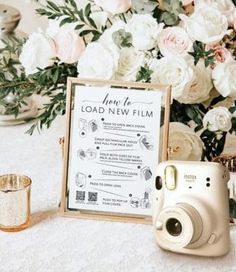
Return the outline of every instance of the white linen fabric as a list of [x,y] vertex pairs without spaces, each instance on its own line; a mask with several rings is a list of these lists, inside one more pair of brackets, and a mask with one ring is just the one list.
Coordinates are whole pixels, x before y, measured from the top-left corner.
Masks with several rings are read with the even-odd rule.
[[0,232],[0,272],[144,272],[154,272],[158,271],[173,272],[177,271],[186,272],[194,271],[209,272],[236,272],[236,227],[231,232],[231,250],[229,254],[220,258],[208,258],[180,255],[164,251],[157,246],[154,236],[152,226],[134,224],[65,218],[57,216],[57,209],[60,199],[62,170],[61,149],[57,141],[64,133],[63,128],[66,120],[62,118],[57,120],[51,129],[43,132],[40,136],[37,132],[31,137],[24,134],[28,126],[24,125],[15,127],[0,127],[0,174],[11,173],[25,174],[32,178],[32,224],[30,228],[17,233],[10,233]]

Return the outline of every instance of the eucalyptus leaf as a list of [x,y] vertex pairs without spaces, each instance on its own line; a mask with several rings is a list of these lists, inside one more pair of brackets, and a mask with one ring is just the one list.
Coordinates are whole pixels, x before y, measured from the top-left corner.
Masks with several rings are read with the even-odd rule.
[[158,3],[157,1],[143,0],[132,0],[132,6],[135,11],[140,14],[152,14],[153,10],[157,7]]
[[127,32],[123,29],[119,29],[121,30],[115,31],[112,35],[112,37],[114,42],[119,48],[126,47],[131,47],[132,45],[132,34],[128,32]]
[[169,26],[171,26],[175,25],[179,22],[179,18],[174,14],[167,12],[163,12],[161,18],[164,23]]

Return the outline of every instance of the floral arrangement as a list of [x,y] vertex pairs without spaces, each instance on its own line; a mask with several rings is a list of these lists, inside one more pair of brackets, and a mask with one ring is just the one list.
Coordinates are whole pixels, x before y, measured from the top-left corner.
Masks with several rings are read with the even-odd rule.
[[[62,5],[57,5],[51,1],[46,1],[46,6],[37,1],[40,7],[35,11],[42,16],[46,16],[50,19],[48,27],[45,32],[39,31],[31,34],[26,41],[18,41],[18,47],[7,44],[1,49],[0,96],[1,104],[16,114],[26,97],[36,94],[47,96],[50,100],[41,110],[29,132],[32,133],[35,128],[49,127],[56,116],[65,114],[66,78],[69,76],[98,79],[149,82],[173,86],[172,95],[170,134],[171,159],[194,160],[209,160],[221,154],[224,148],[227,135],[236,133],[236,3],[232,0],[122,0],[88,0],[80,7],[81,1],[71,0],[65,0]],[[9,105],[4,99],[11,91],[17,99],[14,104]],[[17,61],[15,55],[20,56]]]

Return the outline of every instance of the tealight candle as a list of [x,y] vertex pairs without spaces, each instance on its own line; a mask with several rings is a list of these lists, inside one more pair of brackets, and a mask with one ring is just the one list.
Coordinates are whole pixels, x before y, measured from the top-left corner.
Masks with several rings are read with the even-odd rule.
[[13,175],[8,175],[0,176],[0,230],[7,231],[19,231],[24,229],[29,226],[30,220],[30,197],[31,179],[25,176]]

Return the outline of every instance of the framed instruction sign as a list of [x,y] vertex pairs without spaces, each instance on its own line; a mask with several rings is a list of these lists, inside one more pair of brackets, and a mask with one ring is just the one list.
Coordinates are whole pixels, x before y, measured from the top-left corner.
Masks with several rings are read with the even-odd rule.
[[[114,220],[121,220],[137,222],[149,222],[152,214],[152,193],[155,180],[155,172],[160,156],[160,145],[163,145],[162,159],[166,159],[167,153],[170,98],[170,88],[152,84],[144,84],[110,81],[96,81],[68,78],[67,107],[67,132],[65,146],[65,157],[64,178],[62,196],[61,211],[65,215]],[[160,139],[161,117],[163,102],[165,105],[164,126],[164,140]]]

